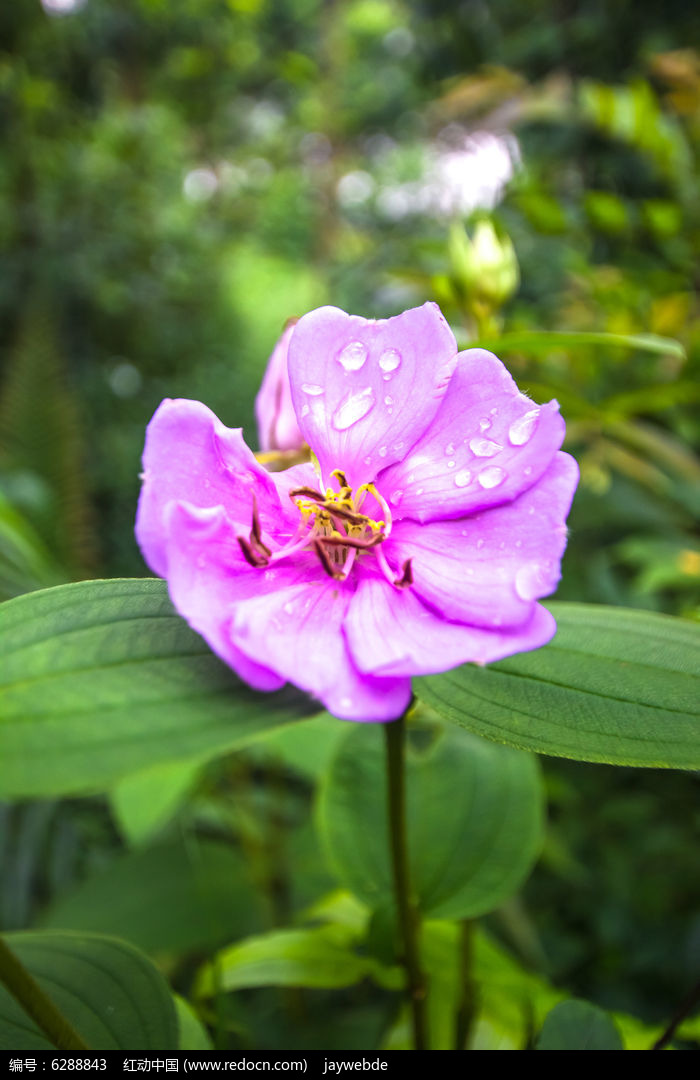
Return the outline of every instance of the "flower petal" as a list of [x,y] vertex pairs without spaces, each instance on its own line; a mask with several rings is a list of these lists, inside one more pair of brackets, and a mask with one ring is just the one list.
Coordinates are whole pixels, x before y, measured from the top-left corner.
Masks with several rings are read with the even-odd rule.
[[578,466],[568,454],[559,452],[540,481],[514,501],[459,520],[436,521],[424,526],[407,519],[395,524],[392,534],[383,547],[391,566],[397,570],[410,558],[414,582],[411,590],[446,618],[482,627],[521,626],[531,617],[534,600],[552,594],[560,578],[560,560],[566,544],[565,522],[578,479]]
[[288,493],[295,488],[308,487],[318,490],[320,482],[319,478],[312,464],[308,463],[301,463],[282,471],[269,474],[277,490],[282,505],[291,515],[291,520],[297,521],[299,512]]
[[307,572],[306,565],[283,563],[270,569],[252,568],[244,558],[236,538],[237,530],[221,506],[201,508],[183,502],[171,501],[163,513],[169,593],[177,610],[221,658],[256,690],[277,690],[285,681],[279,674],[239,650],[232,641],[229,630],[236,606],[240,601],[296,583]]
[[410,517],[422,522],[461,516],[509,501],[531,486],[544,473],[563,440],[565,427],[555,401],[539,407],[520,392],[500,360],[488,351],[473,349],[459,354],[457,365],[440,408],[431,425],[402,461],[382,473],[377,482],[397,518]]
[[544,608],[536,604],[528,622],[514,630],[488,630],[447,621],[426,607],[411,589],[397,590],[382,577],[367,575],[360,582],[351,603],[346,621],[346,634],[355,663],[362,670],[377,676],[421,675],[438,673],[467,662],[486,663],[542,646],[552,638],[556,630],[555,618]]
[[143,483],[137,512],[136,535],[144,557],[153,572],[166,578],[168,572],[163,526],[163,510],[174,498],[202,507],[222,506],[231,520],[250,526],[253,506],[253,491],[257,495],[262,526],[269,531],[279,530],[280,502],[272,477],[258,463],[244,441],[240,429],[228,429],[203,403],[182,399],[166,399],[159,406],[148,426],[143,459]]
[[255,402],[255,411],[260,449],[264,451],[284,450],[295,450],[303,446],[304,440],[299,429],[292,402],[288,368],[288,347],[295,323],[291,323],[284,330],[272,353]]
[[454,337],[437,305],[429,303],[392,318],[377,321],[349,315],[335,307],[324,307],[307,314],[296,323],[289,347],[289,369],[293,400],[301,432],[318,457],[326,483],[334,469],[343,469],[352,487],[374,479],[382,467],[400,460],[434,418],[458,353]]
[[234,643],[249,655],[320,699],[324,706],[337,717],[359,721],[386,721],[396,719],[406,708],[410,699],[410,681],[406,678],[374,678],[360,673],[350,657],[342,629],[342,625],[353,590],[331,581],[316,580],[297,584],[268,595],[253,598],[237,606],[232,628]]

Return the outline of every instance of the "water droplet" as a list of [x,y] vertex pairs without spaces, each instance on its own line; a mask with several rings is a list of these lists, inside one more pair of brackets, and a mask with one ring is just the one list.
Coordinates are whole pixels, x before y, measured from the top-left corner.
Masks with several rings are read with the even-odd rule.
[[388,395],[384,397],[384,402],[386,406],[390,406],[394,404],[394,400],[392,396]]
[[485,469],[478,475],[478,483],[485,489],[490,489],[500,485],[505,480],[507,475],[503,469],[497,466],[493,466]]
[[388,450],[387,446],[381,446],[378,451],[380,458],[385,458],[387,454]]
[[486,418],[481,418],[479,422],[479,428],[482,433],[484,433],[490,429],[492,425],[491,419]]
[[516,419],[510,426],[508,433],[508,437],[511,444],[518,446],[526,444],[531,438],[534,432],[537,422],[539,414],[539,409],[533,409]]
[[407,477],[407,483],[410,485],[414,483],[415,479],[415,475],[416,474],[412,473]]
[[531,466],[528,466],[524,468],[523,472],[525,476],[529,476],[531,475],[533,470]]
[[355,340],[348,343],[337,355],[336,359],[347,372],[352,372],[360,370],[366,362],[368,354],[368,349],[362,342]]
[[324,393],[324,387],[317,384],[304,383],[300,386],[303,392],[310,396],[318,396]]
[[496,416],[498,412],[498,409],[499,408],[495,407],[490,410],[490,415],[492,416]]
[[367,387],[362,391],[350,391],[343,400],[334,413],[332,419],[332,424],[336,431],[343,431],[348,429],[368,414],[374,406],[375,400],[373,387]]
[[503,448],[501,445],[491,440],[483,438],[472,438],[469,443],[469,447],[473,454],[479,457],[491,457],[500,452]]
[[455,448],[454,444],[450,442],[446,447],[444,451],[445,455],[450,456],[455,453]]
[[454,479],[454,483],[456,487],[461,488],[468,486],[472,479],[472,475],[470,471],[464,469],[455,474]]
[[422,495],[424,491],[424,488],[421,487],[416,490],[415,494],[418,496]]
[[289,601],[284,604],[284,610],[287,614],[291,615],[294,611],[294,606],[293,602]]
[[483,538],[479,538],[476,543],[477,550],[483,548],[484,544],[484,540]]
[[403,495],[403,489],[397,489],[390,494],[389,500],[393,505],[397,505],[400,501]]
[[398,350],[391,348],[384,349],[379,358],[379,367],[385,374],[385,376],[390,375],[400,367],[402,360],[401,354]]
[[405,445],[405,444],[402,440],[394,445],[394,449],[395,451],[399,451],[403,449]]
[[301,411],[301,418],[303,418],[307,416],[310,412],[310,407],[309,405],[305,403],[302,408]]
[[468,530],[462,530],[461,533],[462,536],[467,537],[469,534]]
[[447,462],[447,468],[450,469],[454,468],[456,464],[455,460],[451,460]]
[[546,593],[548,586],[541,567],[536,563],[531,563],[519,568],[515,577],[515,590],[520,598],[527,601],[533,600]]
[[368,456],[364,458],[364,464],[367,466],[371,465],[372,460],[370,456]]
[[522,540],[517,540],[515,543],[515,547],[519,549],[522,547]]

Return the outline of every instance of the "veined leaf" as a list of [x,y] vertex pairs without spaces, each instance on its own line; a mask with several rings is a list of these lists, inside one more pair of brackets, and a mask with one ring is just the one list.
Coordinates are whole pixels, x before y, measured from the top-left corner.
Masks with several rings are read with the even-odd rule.
[[603,1010],[585,1001],[573,1000],[558,1003],[546,1017],[536,1045],[537,1050],[577,1051],[584,1050],[604,1051],[624,1049],[620,1035],[611,1017]]
[[60,895],[42,914],[41,925],[47,929],[60,930],[78,927],[128,940],[149,954],[178,953],[220,945],[233,938],[256,932],[264,925],[262,905],[254,889],[244,860],[234,848],[219,842],[190,837],[185,841],[171,841],[121,855],[106,866],[95,871]]
[[[92,1050],[164,1051],[178,1049],[178,1028],[175,1007],[166,982],[150,961],[127,942],[91,934],[64,932],[20,932],[4,936],[8,945]],[[13,1051],[54,1049],[5,988],[0,985],[0,1048]]]
[[[407,816],[412,885],[422,911],[438,918],[469,918],[491,911],[515,892],[532,867],[539,850],[542,822],[542,796],[536,760],[531,756],[499,748],[479,738],[435,725],[417,732],[429,745],[407,748]],[[317,818],[330,863],[342,883],[373,909],[394,907],[388,831],[386,777],[383,734],[378,725],[359,725],[348,732],[322,783]]]
[[700,625],[682,619],[640,611],[596,605],[552,603],[559,630],[551,643],[540,650],[515,656],[485,668],[466,665],[444,674],[415,680],[415,693],[445,718],[495,741],[550,755],[610,764],[691,769],[700,769]]
[[18,597],[0,605],[0,760],[0,796],[43,796],[104,790],[119,777],[160,762],[209,757],[242,746],[277,726],[321,711],[308,697],[288,688],[274,694],[257,693],[242,683],[172,609],[165,581],[146,579],[77,582]]

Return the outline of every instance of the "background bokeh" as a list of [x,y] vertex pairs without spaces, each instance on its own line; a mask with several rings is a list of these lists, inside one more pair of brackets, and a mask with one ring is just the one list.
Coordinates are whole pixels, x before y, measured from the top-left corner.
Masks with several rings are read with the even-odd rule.
[[[684,1],[603,0],[424,0],[14,0],[0,11],[0,598],[78,578],[146,574],[132,534],[144,427],[163,396],[199,398],[256,442],[252,403],[270,352],[286,320],[326,302],[369,316],[387,316],[431,298],[438,300],[462,343],[487,341],[536,400],[558,397],[582,474],[559,597],[653,609],[697,618],[700,604],[698,362],[700,358],[698,153],[700,146],[700,8]],[[574,993],[660,1021],[682,997],[700,963],[697,777],[545,761],[551,823],[543,859],[522,896],[490,920],[494,930],[532,966]],[[125,831],[104,800],[40,801],[0,807],[0,913],[5,929],[44,922],[77,884],[124,857]],[[308,827],[310,777],[288,761],[281,775],[236,760],[184,780],[158,843],[244,835],[261,807],[300,843],[299,872],[319,875]],[[376,1038],[376,1009],[354,1001],[349,1041]],[[177,982],[186,987],[190,944],[157,941]],[[222,773],[246,769],[248,804],[233,806]],[[264,1001],[251,1023],[273,1040]],[[214,944],[231,936],[209,912]],[[103,928],[115,928],[105,889]],[[491,244],[468,245],[480,228]],[[313,890],[302,882],[298,903]]]

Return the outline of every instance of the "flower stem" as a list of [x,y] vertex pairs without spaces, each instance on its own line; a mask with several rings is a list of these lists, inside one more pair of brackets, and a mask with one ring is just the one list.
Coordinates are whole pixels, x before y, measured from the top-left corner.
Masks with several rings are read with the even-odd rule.
[[409,1000],[411,1008],[414,1043],[414,1050],[424,1050],[428,1048],[425,980],[421,971],[418,944],[419,914],[411,892],[409,870],[406,819],[405,753],[405,718],[401,717],[395,721],[383,724],[386,740],[386,758],[388,789],[388,813],[395,900],[403,952],[403,963],[406,971]]
[[475,990],[473,975],[473,943],[474,925],[473,920],[463,919],[460,924],[460,945],[459,962],[460,984],[460,998],[457,1016],[455,1050],[465,1051],[467,1048],[476,1009]]
[[0,981],[53,1045],[59,1050],[72,1055],[91,1056],[91,1049],[42,989],[13,952],[0,937]]
[[700,980],[691,990],[686,997],[681,1003],[676,1012],[663,1033],[650,1049],[655,1050],[663,1050],[670,1043],[675,1035],[677,1029],[685,1018],[693,1011],[700,999]]

